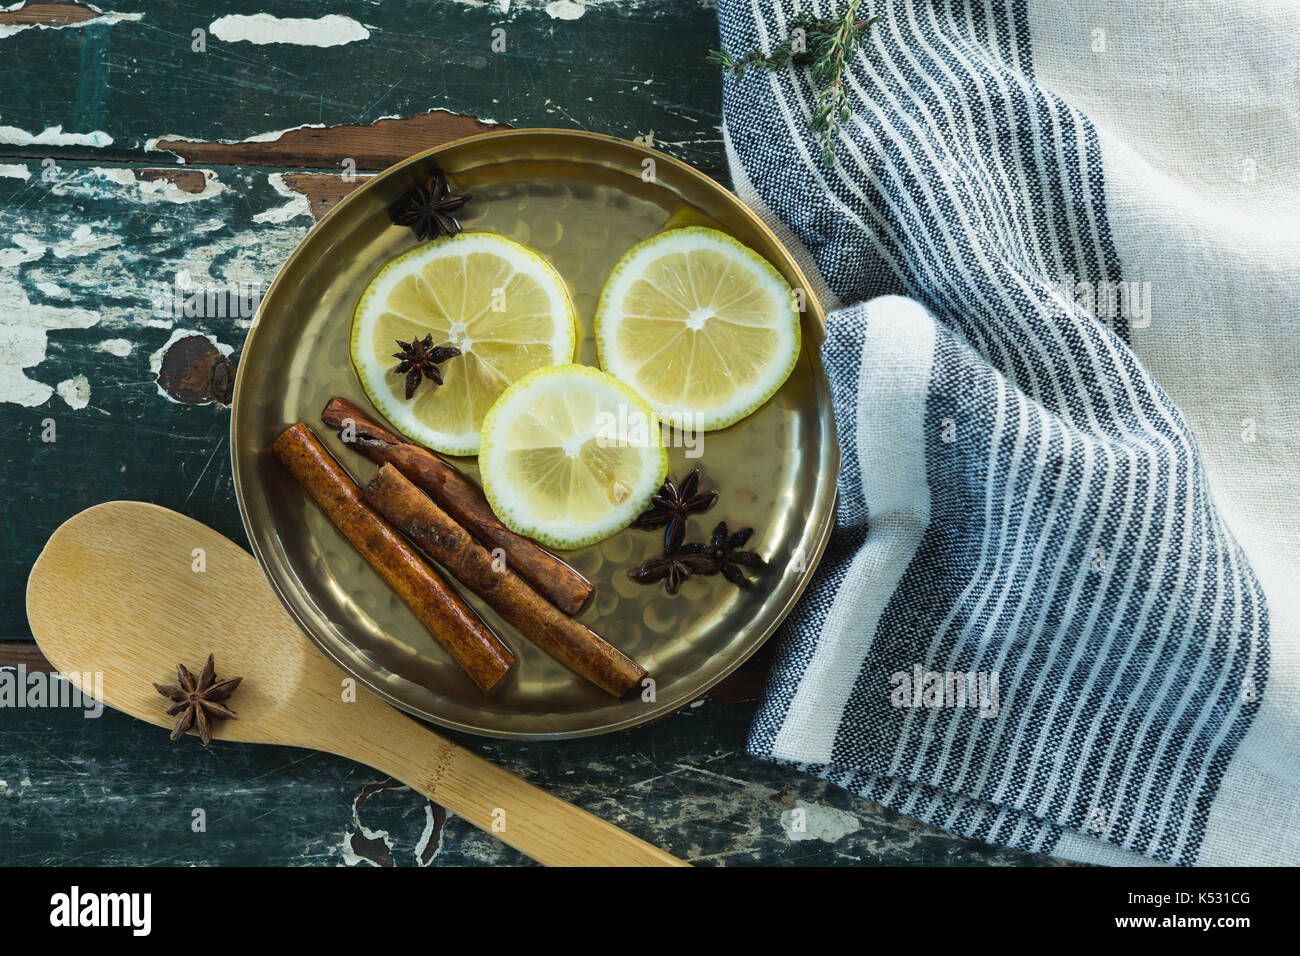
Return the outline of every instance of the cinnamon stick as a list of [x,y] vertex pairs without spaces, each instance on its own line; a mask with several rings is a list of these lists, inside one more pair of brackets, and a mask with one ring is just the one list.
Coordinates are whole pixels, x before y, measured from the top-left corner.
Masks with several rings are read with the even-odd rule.
[[513,655],[459,595],[421,558],[413,548],[362,500],[359,487],[327,451],[306,424],[300,422],[287,429],[271,446],[274,453],[338,528],[482,690],[490,690],[514,665]]
[[561,612],[508,567],[500,563],[461,526],[391,464],[384,464],[362,492],[364,499],[447,570],[551,656],[616,697],[621,697],[640,684],[646,673],[644,669],[579,622]]
[[391,463],[414,484],[429,494],[442,508],[490,550],[501,548],[510,566],[553,604],[568,615],[578,615],[590,598],[594,589],[592,584],[556,556],[533,541],[506,528],[496,517],[481,490],[455,468],[427,449],[408,442],[386,430],[356,406],[342,398],[334,397],[320,414],[323,423],[338,430],[345,444],[379,464]]

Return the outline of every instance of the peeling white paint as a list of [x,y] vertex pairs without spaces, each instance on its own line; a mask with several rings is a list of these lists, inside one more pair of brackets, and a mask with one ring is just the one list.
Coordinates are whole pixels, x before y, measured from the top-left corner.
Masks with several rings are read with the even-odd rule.
[[92,131],[88,133],[64,133],[62,125],[48,127],[40,133],[33,134],[13,126],[0,126],[0,144],[19,146],[87,146],[101,148],[112,144],[114,138],[102,131]]
[[[441,851],[441,844],[435,850],[427,863],[423,862],[423,857],[429,843],[435,832],[436,822],[431,804],[426,801],[425,806],[425,826],[414,847],[414,857],[417,865],[430,865]],[[447,819],[451,820],[451,813],[447,812]]]
[[132,169],[93,167],[90,172],[101,180],[120,186],[135,187],[139,199],[144,202],[165,201],[180,204],[208,199],[219,195],[225,188],[213,170],[195,170],[203,174],[205,182],[204,188],[196,193],[187,192],[166,178],[149,179],[138,179]]
[[[392,842],[390,834],[385,830],[374,831],[365,826],[360,820],[359,807],[365,797],[369,797],[364,787],[352,803],[352,822],[355,828],[368,840],[382,840],[391,855],[392,849]],[[364,863],[374,866],[379,866],[374,860],[356,854],[352,849],[351,840],[352,833],[348,832],[344,837],[341,845],[342,855],[346,865],[353,866]]]
[[32,304],[22,286],[13,281],[2,281],[0,285],[0,400],[32,408],[49,400],[55,389],[27,377],[23,370],[39,365],[45,359],[49,330],[92,327],[101,319],[97,313],[82,309]]
[[12,242],[16,248],[0,249],[0,268],[12,268],[23,263],[37,260],[44,256],[47,250],[46,246],[33,240],[23,233],[15,233],[12,237]]
[[98,350],[111,354],[118,357],[124,357],[130,354],[133,349],[132,343],[126,339],[117,338],[113,339],[107,339],[103,341],[97,346]]
[[174,343],[183,338],[196,335],[200,335],[208,339],[224,356],[229,357],[233,351],[233,346],[220,343],[215,336],[192,329],[174,329],[170,337],[159,349],[152,353],[149,359],[149,367],[155,378],[155,387],[160,395],[174,404],[183,404],[178,402],[161,387],[156,380],[160,373],[164,356]]
[[57,242],[51,246],[51,250],[57,258],[82,257],[121,245],[121,237],[96,235],[89,224],[83,224],[76,227],[68,240]]
[[26,164],[0,164],[0,178],[13,178],[25,180],[30,180],[31,176],[31,172]]
[[847,835],[861,829],[861,822],[854,814],[835,808],[798,799],[794,808],[783,812],[780,822],[788,838],[793,841],[819,839],[828,843],[836,842]]
[[[355,866],[362,863],[377,867],[379,865],[372,859],[358,855],[351,848],[351,832],[343,838],[341,849],[345,864],[349,866]],[[363,836],[369,840],[381,840],[392,854],[392,840],[390,834],[385,830],[375,831],[358,822],[357,827]]]
[[84,408],[88,405],[90,396],[90,386],[85,374],[58,383],[57,393],[74,411]]
[[256,44],[287,44],[326,47],[343,45],[368,39],[371,33],[359,22],[349,17],[332,14],[315,19],[299,18],[280,18],[263,12],[252,15],[226,15],[212,22],[209,27],[210,34],[217,39],[227,42],[248,42]]
[[554,0],[546,5],[546,12],[552,19],[556,19],[569,21],[581,18],[585,14],[586,9],[583,3],[576,0]]
[[[44,30],[55,30],[84,27],[96,24],[110,25],[122,22],[138,21],[144,17],[144,13],[131,13],[105,12],[92,4],[82,3],[85,7],[97,14],[96,18],[70,23],[5,24],[0,26],[0,39],[9,37],[26,30],[37,28]],[[26,0],[21,0],[16,4],[2,8],[5,12],[16,10],[24,6]]]
[[[235,182],[243,194],[246,183],[260,182],[261,173],[240,174],[224,171],[219,172],[229,191],[212,205],[177,205],[160,201],[143,206],[157,230],[140,235],[124,234],[116,223],[45,215],[32,203],[5,210],[4,229],[0,229],[0,283],[17,280],[34,300],[55,306],[76,305],[97,310],[102,337],[117,336],[139,342],[141,329],[163,329],[167,335],[177,325],[203,324],[202,319],[181,319],[155,314],[152,295],[156,286],[169,284],[179,264],[199,282],[229,286],[266,284],[297,244],[311,221],[298,218],[283,226],[249,224],[245,212],[226,220]],[[52,190],[67,187],[69,194],[92,200],[134,200],[138,193],[92,175],[88,167],[69,168]],[[88,223],[87,239],[113,236],[113,240],[75,246],[69,237],[78,222]],[[35,292],[43,281],[67,290],[67,296],[54,301]],[[185,244],[183,263],[175,261],[175,235],[183,229],[192,239]],[[251,318],[226,319],[236,328],[228,337],[233,340],[253,323]],[[69,347],[94,353],[98,337]],[[59,259],[49,252],[54,245],[73,254]],[[193,211],[214,211],[194,225]],[[142,366],[150,350],[137,347]],[[85,208],[98,209],[103,205],[92,202]]]
[[281,224],[302,215],[311,216],[310,204],[307,196],[291,188],[284,180],[284,174],[272,173],[267,177],[270,183],[278,194],[290,200],[283,205],[266,210],[253,216],[253,222]]

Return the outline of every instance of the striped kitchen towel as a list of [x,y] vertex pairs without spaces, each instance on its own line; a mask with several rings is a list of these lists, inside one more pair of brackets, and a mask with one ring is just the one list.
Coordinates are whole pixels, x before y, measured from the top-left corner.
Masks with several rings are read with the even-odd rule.
[[[756,71],[724,82],[724,131],[735,188],[796,252],[831,315],[823,349],[841,452],[837,528],[817,575],[788,623],[748,745],[752,754],[797,766],[886,806],[957,834],[1015,848],[1094,862],[1300,863],[1300,34],[1297,2],[1122,4],[1101,0],[877,2],[869,12],[882,15],[844,72],[851,110],[828,166],[807,123],[817,90],[806,70]],[[722,46],[734,54],[779,43],[798,11],[830,16],[830,0],[719,0]]]

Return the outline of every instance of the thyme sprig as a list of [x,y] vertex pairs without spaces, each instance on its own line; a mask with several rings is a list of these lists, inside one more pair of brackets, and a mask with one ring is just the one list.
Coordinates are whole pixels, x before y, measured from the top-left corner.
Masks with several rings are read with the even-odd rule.
[[792,18],[789,35],[773,46],[770,54],[754,48],[736,57],[724,50],[710,51],[708,60],[722,67],[726,76],[738,80],[750,69],[777,71],[791,65],[809,69],[814,83],[819,87],[809,125],[817,135],[823,159],[829,165],[835,162],[834,147],[841,125],[849,116],[848,93],[844,78],[847,61],[864,39],[867,32],[881,17],[859,18],[858,13],[862,0],[849,0],[848,4],[832,17],[820,18],[804,13]]

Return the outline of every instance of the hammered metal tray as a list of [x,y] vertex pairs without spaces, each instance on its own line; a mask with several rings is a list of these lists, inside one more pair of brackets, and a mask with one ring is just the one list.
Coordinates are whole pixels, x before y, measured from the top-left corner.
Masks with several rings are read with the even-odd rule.
[[[253,550],[283,604],[316,644],[345,670],[392,704],[448,728],[507,738],[584,736],[634,726],[682,707],[736,668],[770,636],[797,599],[821,554],[832,524],[837,463],[828,387],[818,357],[825,319],[811,294],[804,296],[803,350],[794,373],[772,400],[740,424],[704,435],[696,458],[683,447],[669,448],[672,475],[679,477],[699,463],[703,486],[720,490],[719,504],[690,523],[687,540],[704,540],[717,521],[756,528],[750,544],[769,562],[756,587],[744,592],[720,577],[689,579],[675,596],[628,580],[627,570],[660,553],[661,535],[628,529],[600,544],[561,555],[595,584],[596,592],[580,620],[649,669],[654,691],[616,701],[545,655],[464,588],[459,589],[516,654],[517,667],[487,695],[474,685],[265,449],[288,424],[305,420],[354,478],[364,485],[375,469],[319,423],[319,413],[332,395],[346,396],[383,422],[367,401],[346,354],[351,313],[366,283],[384,263],[417,243],[410,231],[391,225],[386,208],[438,164],[459,191],[474,194],[461,219],[464,228],[498,231],[546,255],[569,285],[583,326],[580,361],[596,365],[591,326],[601,287],[615,263],[631,245],[670,226],[703,224],[728,232],[766,257],[796,289],[809,285],[782,245],[737,198],[701,173],[653,149],[595,134],[555,130],[521,130],[484,134],[429,151],[392,167],[360,187],[311,230],[280,271],[262,303],[240,358],[232,424],[233,473],[241,515]],[[477,481],[475,458],[450,460]]]

